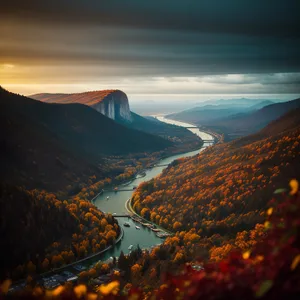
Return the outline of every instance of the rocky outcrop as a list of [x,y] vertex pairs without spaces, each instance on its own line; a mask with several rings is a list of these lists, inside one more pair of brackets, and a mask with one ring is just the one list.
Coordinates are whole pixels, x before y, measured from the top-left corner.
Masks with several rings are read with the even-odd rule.
[[99,112],[108,117],[115,120],[123,121],[132,122],[132,118],[129,106],[127,95],[123,92],[119,90],[102,90],[100,91],[95,91],[82,93],[70,94],[52,94],[46,93],[31,95],[31,98],[45,102],[52,103],[79,103],[87,105],[92,107]]
[[92,105],[91,106],[99,112],[112,119],[117,120],[125,120],[131,122],[132,120],[127,96],[124,92],[117,90],[115,91],[110,93],[106,96],[100,101]]

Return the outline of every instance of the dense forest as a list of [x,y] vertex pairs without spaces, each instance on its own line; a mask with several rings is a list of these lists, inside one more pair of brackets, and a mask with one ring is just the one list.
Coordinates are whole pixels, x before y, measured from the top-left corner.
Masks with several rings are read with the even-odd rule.
[[2,264],[0,277],[15,279],[37,274],[72,262],[78,259],[100,251],[113,244],[116,239],[120,234],[120,230],[116,220],[110,215],[105,215],[89,202],[77,199],[67,200],[62,201],[57,199],[55,195],[35,190],[31,191],[27,191],[24,189],[1,184],[0,188],[1,220],[0,232],[1,236],[2,255],[6,258]]
[[[270,289],[274,295],[285,292],[291,296],[298,290],[292,286],[291,282],[299,280],[299,240],[295,231],[299,224],[297,215],[299,210],[298,182],[290,179],[299,177],[299,170],[293,167],[299,164],[299,142],[300,138],[298,108],[273,122],[257,134],[240,139],[230,143],[217,145],[192,158],[177,160],[166,169],[162,175],[147,183],[143,183],[136,191],[133,198],[134,206],[142,216],[172,231],[174,235],[166,239],[164,243],[149,250],[141,250],[139,247],[128,255],[121,253],[120,257],[108,264],[100,263],[79,275],[79,282],[87,285],[86,291],[93,291],[95,296],[119,293],[129,295],[136,293],[141,297],[175,298],[182,299],[188,292],[193,300],[199,295],[214,299],[228,295],[233,298],[247,295],[247,299],[268,295]],[[108,273],[113,283],[97,287],[97,277]],[[196,198],[201,190],[201,200]],[[284,289],[283,280],[288,287]],[[142,290],[136,291],[137,285]],[[208,179],[203,181],[201,175]],[[285,274],[284,280],[280,273]],[[291,190],[287,188],[290,182]]]
[[[227,143],[221,143],[207,149],[194,157],[176,160],[159,176],[148,182],[142,183],[136,190],[132,198],[133,208],[145,218],[173,232],[173,236],[167,238],[164,243],[149,250],[135,249],[128,255],[121,254],[118,259],[113,259],[110,263],[102,262],[79,274],[78,283],[84,284],[71,291],[68,284],[59,291],[73,298],[77,288],[91,291],[95,297],[121,291],[125,296],[135,293],[141,297],[169,297],[182,296],[188,292],[195,298],[201,292],[203,296],[210,294],[213,300],[220,294],[211,291],[216,281],[221,284],[219,290],[229,294],[233,297],[247,294],[251,300],[257,294],[265,295],[270,290],[282,293],[281,271],[288,275],[285,280],[288,284],[299,277],[295,230],[298,225],[294,212],[298,209],[298,182],[290,179],[299,177],[299,170],[294,166],[299,165],[300,139],[299,109],[296,109],[270,124],[258,133]],[[119,233],[119,227],[112,216],[101,213],[90,203],[84,200],[94,195],[95,191],[110,183],[110,179],[99,181],[91,177],[89,186],[83,187],[77,195],[68,200],[58,200],[55,195],[35,190],[30,192],[20,188],[2,187],[1,201],[6,214],[14,217],[2,222],[1,232],[5,236],[9,231],[12,235],[4,239],[11,242],[6,246],[7,256],[19,258],[8,260],[5,266],[7,271],[2,275],[16,278],[43,272],[60,266],[99,251],[113,244]],[[111,283],[106,286],[96,284],[98,276],[109,276]],[[22,231],[22,239],[18,239],[19,227],[14,227],[16,218],[21,221],[17,224],[27,224]],[[28,278],[27,283],[27,291],[36,291],[37,287]],[[286,193],[289,181],[291,186],[290,198],[281,195]],[[243,278],[246,285],[240,285],[236,276],[236,272]],[[280,244],[279,234],[290,236]],[[228,290],[224,283],[229,281],[233,288]],[[68,223],[57,222],[55,215]],[[260,275],[253,277],[253,270],[257,270]],[[296,290],[290,287],[287,292],[293,294]],[[287,251],[291,254],[288,258],[282,255]],[[22,205],[18,205],[20,199],[24,199]],[[35,243],[34,237],[38,237],[39,243]],[[269,252],[273,246],[277,252]],[[280,261],[278,265],[273,263],[276,259]],[[12,215],[11,209],[17,207]],[[46,206],[49,212],[43,212]],[[196,288],[191,288],[191,281]],[[129,168],[128,173],[135,172]],[[265,244],[274,245],[269,248]],[[141,289],[137,292],[136,285]]]
[[[207,250],[206,257],[216,260],[220,260],[234,247],[245,249],[251,244],[251,235],[248,231],[255,229],[256,234],[260,234],[260,225],[263,221],[266,206],[274,191],[280,185],[286,185],[290,179],[299,177],[299,171],[295,166],[300,164],[300,133],[299,120],[295,123],[287,123],[286,119],[299,115],[299,108],[278,121],[271,124],[260,133],[237,140],[230,143],[219,144],[209,148],[193,158],[177,160],[166,169],[160,176],[142,184],[136,190],[132,199],[134,209],[145,218],[165,228],[177,233],[187,242],[202,244],[201,251]],[[291,125],[287,126],[279,127],[278,123]],[[269,131],[273,131],[273,136],[268,136]],[[247,239],[247,243],[239,242]],[[190,236],[185,237],[189,232]]]
[[[290,180],[290,189],[281,190],[269,203],[265,216],[266,220],[263,226],[264,234],[257,237],[254,245],[248,251],[236,249],[219,262],[212,262],[206,263],[202,261],[194,263],[187,262],[181,269],[179,260],[171,261],[168,253],[158,247],[149,252],[143,252],[139,248],[127,256],[121,255],[117,263],[97,265],[88,272],[84,272],[81,277],[87,279],[107,272],[109,268],[119,267],[121,271],[114,271],[110,273],[111,282],[97,286],[82,284],[75,286],[70,285],[60,286],[52,291],[44,291],[39,287],[32,288],[28,285],[27,290],[16,295],[25,297],[29,299],[47,299],[51,298],[64,299],[204,299],[280,299],[286,298],[291,299],[296,299],[300,292],[299,288],[300,276],[299,217],[300,207],[299,184],[297,180]],[[160,271],[172,266],[177,263],[177,274],[161,276]],[[11,282],[7,280],[0,285],[0,294],[4,296],[8,292]],[[182,251],[182,247],[178,242],[173,244],[172,251],[174,257],[181,256],[176,253]],[[156,285],[158,276],[161,284]],[[126,283],[129,279],[133,283]],[[139,289],[135,286],[144,287]]]

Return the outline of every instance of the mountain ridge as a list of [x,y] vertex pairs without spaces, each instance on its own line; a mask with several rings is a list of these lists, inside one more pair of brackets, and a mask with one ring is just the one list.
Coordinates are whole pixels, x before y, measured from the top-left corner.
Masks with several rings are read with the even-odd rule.
[[[228,109],[228,115],[223,117],[220,113],[218,116],[214,116],[214,110],[211,110],[211,115],[206,111],[194,112],[190,113],[187,111],[172,115],[174,119],[185,121],[190,121],[201,126],[207,127],[219,133],[225,134],[225,138],[227,141],[259,131],[261,129],[269,123],[293,109],[300,107],[300,98],[284,102],[273,103],[264,107],[250,111],[241,111],[237,113],[232,113],[232,110]],[[219,110],[225,112],[226,114],[226,110]]]
[[172,143],[162,138],[123,126],[104,116],[90,107],[80,104],[54,104],[46,103],[21,96],[0,89],[0,111],[1,153],[6,159],[2,166],[0,175],[3,180],[8,181],[16,180],[17,185],[23,183],[32,188],[37,186],[54,190],[65,186],[78,180],[79,176],[83,181],[96,174],[98,178],[104,178],[111,172],[104,158],[108,156],[119,155],[125,156],[129,154],[160,151],[172,145]]
[[93,108],[104,115],[114,120],[125,120],[131,123],[131,116],[128,99],[126,94],[122,91],[117,89],[112,89],[110,90],[105,90],[91,91],[79,93],[68,93],[70,94],[58,93],[53,94],[51,93],[42,93],[30,95],[29,97],[43,102],[50,103],[56,103],[65,104],[78,103],[83,104],[89,106]]

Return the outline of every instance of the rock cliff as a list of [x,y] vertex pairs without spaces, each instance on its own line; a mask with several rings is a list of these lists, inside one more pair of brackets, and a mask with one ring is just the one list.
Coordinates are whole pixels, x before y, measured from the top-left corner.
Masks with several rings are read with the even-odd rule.
[[119,90],[103,90],[99,91],[95,91],[82,93],[68,94],[52,94],[46,93],[31,95],[31,98],[45,102],[52,103],[79,103],[87,105],[92,107],[99,112],[108,117],[114,120],[124,120],[128,122],[132,122],[132,118],[129,106],[127,95],[123,92]]
[[123,92],[119,90],[117,90],[110,93],[101,100],[103,101],[99,101],[91,106],[94,108],[99,112],[112,119],[117,120],[122,119],[131,122],[132,120],[127,95]]

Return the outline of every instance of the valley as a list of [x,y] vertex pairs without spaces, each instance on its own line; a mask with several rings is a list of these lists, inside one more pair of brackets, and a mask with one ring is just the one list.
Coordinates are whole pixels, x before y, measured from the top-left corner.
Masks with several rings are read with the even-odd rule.
[[[62,266],[56,269],[55,268],[43,275],[38,277],[37,281],[42,283],[47,278],[51,278],[54,276],[59,276],[63,277],[62,273],[66,271],[70,272],[76,276],[80,276],[81,272],[89,269],[100,263],[107,263],[112,261],[112,257],[118,258],[121,252],[128,255],[131,251],[130,246],[132,245],[134,250],[138,247],[144,250],[150,250],[156,246],[163,243],[163,239],[157,236],[157,234],[148,227],[136,222],[130,218],[122,217],[114,217],[121,230],[114,244],[102,250],[76,262]],[[145,169],[142,176],[138,176],[132,181],[117,186],[119,191],[106,191],[94,198],[92,202],[100,211],[113,217],[116,214],[125,215],[128,213],[132,215],[132,211],[126,209],[126,201],[131,198],[135,187],[139,186],[142,182],[150,180],[158,175],[162,172],[166,165],[173,163],[175,160],[196,155],[207,147],[214,145],[214,138],[210,135],[195,128],[188,129],[200,138],[205,141],[202,147],[196,150],[171,156],[160,160],[156,162],[157,166]],[[176,121],[175,122],[177,126],[186,127],[193,127],[192,124],[188,124]],[[26,282],[19,281],[11,287],[16,290]],[[160,118],[161,122],[172,123],[175,121],[165,118]],[[140,226],[140,230],[135,229],[138,224]],[[53,285],[58,282],[54,279]],[[129,227],[123,225],[129,223]],[[121,190],[126,188],[126,192]],[[161,230],[164,231],[163,227]]]
[[[163,157],[194,150],[201,147],[202,141],[186,129],[144,119],[136,115],[137,123],[145,127],[145,131],[131,128],[112,120],[96,110],[84,105],[75,103],[67,104],[45,103],[12,93],[0,88],[1,126],[1,155],[5,158],[0,172],[1,184],[0,193],[3,213],[7,210],[7,214],[1,214],[2,223],[0,229],[5,242],[3,246],[11,258],[4,265],[0,277],[8,276],[14,280],[43,273],[77,261],[85,261],[86,257],[95,258],[95,254],[102,253],[104,249],[109,249],[117,241],[121,231],[117,221],[108,212],[104,214],[89,202],[103,189],[113,184],[118,185],[135,177],[143,169],[151,166]],[[53,211],[62,212],[65,218],[59,217],[56,224],[44,211],[45,207],[53,207]],[[12,201],[24,201],[24,205],[11,206]],[[13,215],[19,220],[16,224],[13,218],[7,218]],[[21,231],[22,239],[17,238]],[[36,232],[32,237],[29,232]],[[13,199],[7,202],[6,197]],[[68,220],[65,226],[63,220]],[[41,214],[40,219],[35,218]],[[152,134],[154,129],[157,134]],[[32,203],[28,203],[28,197]]]
[[[7,158],[3,163],[0,173],[0,177],[4,182],[23,185],[29,188],[38,188],[53,192],[59,192],[62,196],[78,194],[82,189],[94,185],[91,196],[85,193],[84,198],[91,199],[103,185],[114,180],[118,183],[128,179],[139,171],[138,170],[149,165],[158,158],[172,154],[184,152],[191,149],[196,149],[201,146],[201,141],[185,129],[175,126],[159,124],[139,117],[136,127],[145,129],[130,128],[124,124],[120,124],[89,107],[78,103],[65,104],[45,103],[11,93],[0,88],[1,124],[1,154]],[[130,125],[134,126],[135,122]]]
[[[126,274],[118,278],[125,284],[129,282],[145,287],[150,283],[156,288],[161,281],[159,274],[171,270],[175,275],[179,266],[185,263],[190,263],[200,268],[208,261],[220,261],[236,249],[244,251],[256,245],[259,239],[265,237],[263,223],[265,219],[265,210],[275,188],[285,180],[299,176],[298,171],[293,166],[299,164],[299,121],[297,117],[300,109],[291,109],[288,114],[284,115],[256,133],[227,143],[223,142],[223,135],[207,128],[203,131],[201,126],[160,116],[152,116],[148,121],[132,113],[132,124],[114,123],[128,130],[139,124],[139,134],[144,134],[142,130],[155,132],[163,140],[162,130],[175,130],[183,140],[185,135],[177,129],[182,128],[188,132],[184,147],[177,147],[173,155],[166,151],[161,151],[151,157],[135,155],[122,157],[127,164],[123,172],[112,178],[90,177],[87,184],[83,184],[67,198],[60,191],[57,195],[52,195],[45,191],[30,192],[31,197],[52,203],[60,210],[66,209],[65,213],[78,220],[67,222],[74,226],[50,238],[54,241],[51,246],[47,246],[47,237],[38,249],[30,248],[31,253],[38,252],[41,259],[32,258],[27,264],[22,264],[22,252],[18,253],[20,265],[13,269],[13,278],[23,278],[27,271],[33,283],[51,288],[67,282],[66,274],[71,274],[78,283],[89,283],[89,287],[93,289],[98,279],[108,283],[115,267]],[[114,168],[119,164],[118,155],[107,157],[103,151],[100,158],[109,165],[115,159]],[[11,289],[16,291],[28,283],[28,279],[15,282]],[[198,144],[190,138],[190,134],[198,139],[199,149],[183,152],[191,139],[190,150]],[[143,280],[133,272],[133,266],[138,266],[144,270]],[[43,236],[44,221],[40,220],[41,231],[38,235]],[[89,155],[91,165],[97,157]],[[49,229],[61,226],[50,223]],[[28,232],[24,232],[24,239],[28,238]],[[35,242],[29,242],[28,246],[35,246]],[[164,127],[160,124],[165,124],[176,127]],[[11,228],[2,230],[11,232]],[[23,247],[16,246],[23,252]],[[8,221],[5,226],[11,226]],[[142,164],[143,157],[147,158]],[[70,230],[74,232],[70,237]]]

